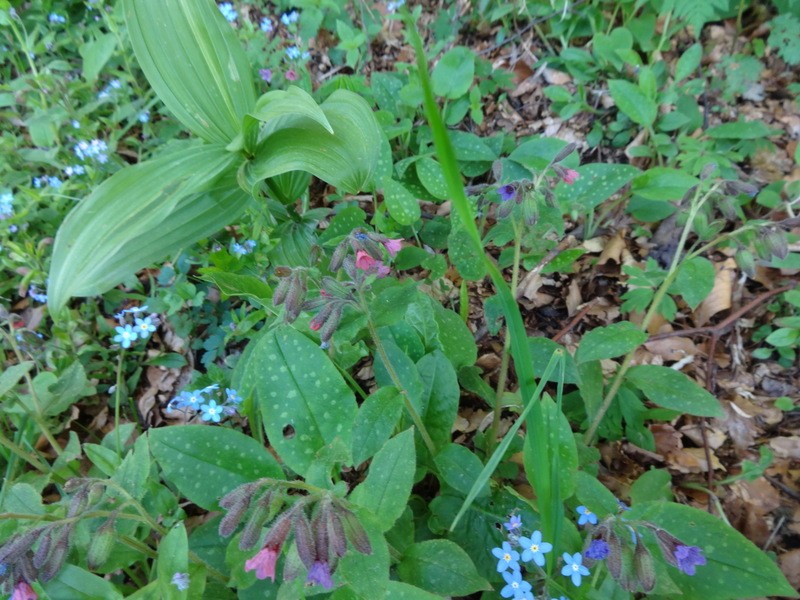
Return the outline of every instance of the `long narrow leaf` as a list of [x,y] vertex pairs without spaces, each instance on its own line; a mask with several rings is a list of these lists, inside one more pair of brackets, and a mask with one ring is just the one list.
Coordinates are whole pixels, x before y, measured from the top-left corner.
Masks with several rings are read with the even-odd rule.
[[511,336],[511,351],[523,399],[533,405],[528,418],[528,435],[532,435],[536,458],[536,468],[529,474],[537,494],[542,520],[542,528],[546,538],[555,540],[556,529],[560,527],[562,506],[553,514],[551,483],[552,478],[547,435],[540,404],[533,400],[535,379],[532,366],[533,362],[528,343],[526,331],[516,302],[497,265],[486,256],[470,205],[463,188],[454,151],[431,87],[427,63],[421,39],[411,16],[406,9],[404,15],[410,40],[415,50],[419,77],[423,93],[425,112],[432,131],[436,150],[446,181],[449,195],[473,244],[480,252],[487,270],[496,288]]
[[238,188],[234,177],[236,160],[242,160],[219,145],[200,146],[187,141],[174,144],[170,151],[155,159],[123,169],[104,182],[71,211],[58,231],[54,246],[48,289],[48,302],[53,314],[57,314],[70,297],[95,295],[106,291],[137,270],[188,244],[214,232],[241,213],[250,197]]
[[255,106],[256,97],[250,66],[235,33],[222,16],[212,0],[125,0],[124,6],[127,26],[137,60],[154,91],[181,123],[204,140],[219,143],[228,143],[239,133],[243,117]]

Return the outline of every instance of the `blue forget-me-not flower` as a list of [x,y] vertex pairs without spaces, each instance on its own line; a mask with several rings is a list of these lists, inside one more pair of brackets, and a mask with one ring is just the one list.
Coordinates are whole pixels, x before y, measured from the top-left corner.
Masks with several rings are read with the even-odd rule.
[[118,326],[115,328],[117,333],[113,339],[116,342],[120,343],[121,346],[126,349],[130,347],[132,342],[136,340],[138,336],[138,334],[129,323],[123,326]]
[[498,559],[497,572],[502,572],[509,569],[516,570],[520,570],[519,561],[520,557],[519,553],[512,548],[509,542],[502,542],[502,548],[499,547],[492,550],[492,554]]
[[218,7],[224,18],[229,22],[233,22],[237,19],[238,15],[235,8],[231,2],[224,2],[220,4],[219,3]]
[[532,597],[531,588],[531,584],[523,580],[520,570],[515,570],[511,572],[504,572],[503,577],[507,585],[502,589],[500,593],[503,598],[508,598],[516,600],[526,600]]
[[586,506],[580,505],[582,506],[578,506],[576,510],[580,516],[577,524],[581,526],[589,523],[593,525],[597,524],[598,520],[597,515],[590,510]]
[[518,541],[523,550],[521,557],[522,561],[527,562],[532,561],[539,566],[544,566],[545,562],[544,554],[550,552],[553,548],[552,544],[546,542],[542,542],[542,533],[539,531],[534,531],[530,538],[524,537],[520,537]]
[[582,557],[580,553],[570,554],[565,552],[563,555],[563,559],[565,564],[562,568],[561,573],[563,576],[570,577],[572,582],[576,587],[580,586],[582,577],[589,576],[590,572],[588,568],[582,564]]

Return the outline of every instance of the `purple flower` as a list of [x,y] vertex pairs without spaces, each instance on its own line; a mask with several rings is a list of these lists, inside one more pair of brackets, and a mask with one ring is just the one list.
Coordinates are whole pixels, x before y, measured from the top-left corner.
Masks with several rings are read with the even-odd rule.
[[603,560],[609,555],[609,547],[607,543],[600,539],[592,541],[585,553],[585,557],[594,560]]
[[512,515],[509,517],[509,521],[503,524],[507,531],[512,532],[519,530],[522,526],[521,517],[518,515]]
[[170,582],[180,591],[184,591],[188,589],[190,582],[188,573],[175,572]]
[[508,184],[499,188],[497,191],[501,198],[504,202],[513,199],[516,193],[516,187],[512,184]]
[[674,555],[678,568],[687,575],[694,576],[696,571],[695,567],[699,565],[705,565],[707,561],[700,548],[695,546],[678,545],[675,549]]
[[309,571],[307,579],[307,583],[317,584],[328,590],[332,589],[333,584],[328,563],[325,561],[316,560]]
[[271,83],[272,73],[271,69],[260,69],[259,71],[259,75],[262,80],[267,83]]

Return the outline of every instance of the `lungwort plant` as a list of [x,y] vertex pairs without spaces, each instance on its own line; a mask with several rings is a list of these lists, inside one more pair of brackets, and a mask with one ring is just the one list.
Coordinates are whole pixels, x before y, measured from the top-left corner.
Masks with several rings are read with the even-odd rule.
[[252,70],[234,32],[212,2],[183,0],[166,3],[155,0],[122,2],[129,33],[137,59],[154,91],[169,110],[198,139],[170,142],[154,159],[123,169],[99,186],[68,215],[56,237],[48,289],[48,303],[53,314],[58,315],[71,297],[101,294],[138,270],[195,241],[212,234],[241,215],[251,203],[288,202],[294,201],[307,189],[309,173],[349,193],[373,189],[381,134],[368,104],[359,96],[346,90],[335,90],[321,105],[298,87],[268,92],[257,99]]

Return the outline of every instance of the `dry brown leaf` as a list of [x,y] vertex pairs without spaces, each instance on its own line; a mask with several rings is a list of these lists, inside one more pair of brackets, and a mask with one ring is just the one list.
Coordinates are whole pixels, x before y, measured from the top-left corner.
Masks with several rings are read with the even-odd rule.
[[779,558],[779,565],[781,570],[791,585],[796,589],[800,589],[800,549],[794,549],[782,554]]
[[621,259],[622,252],[626,247],[625,235],[626,231],[624,230],[619,230],[613,237],[609,239],[605,245],[597,262],[597,265],[605,265],[609,260],[613,260],[617,264],[621,264],[622,260]]
[[676,431],[674,427],[667,423],[655,423],[650,426],[650,430],[654,437],[656,450],[660,455],[666,455],[678,451],[683,448],[682,437],[680,433]]
[[800,460],[800,438],[794,436],[790,437],[776,437],[770,440],[769,444],[777,456],[781,458],[788,458],[796,460]]
[[[681,450],[671,453],[666,457],[668,466],[682,473],[704,473],[708,470],[705,452],[704,448],[683,448]],[[715,470],[725,470],[725,469],[715,454],[711,453],[712,468]]]
[[[726,434],[722,431],[716,428],[710,427],[706,427],[706,438],[711,449],[715,450],[721,447],[725,442],[727,438]],[[700,424],[692,424],[681,427],[680,432],[693,442],[699,446],[703,446],[703,435]]]
[[655,355],[662,357],[664,361],[670,362],[682,360],[688,356],[696,356],[698,353],[698,349],[695,343],[689,337],[680,337],[676,336],[647,342],[644,345],[646,349]]
[[567,296],[565,300],[566,305],[569,316],[573,316],[576,312],[578,308],[582,303],[582,297],[580,289],[580,285],[577,278],[573,278],[570,282]]
[[694,321],[697,326],[702,326],[706,324],[712,316],[731,307],[731,298],[733,285],[736,279],[736,265],[735,260],[729,258],[724,261],[714,264],[716,272],[714,285],[710,294],[700,305],[694,312]]

